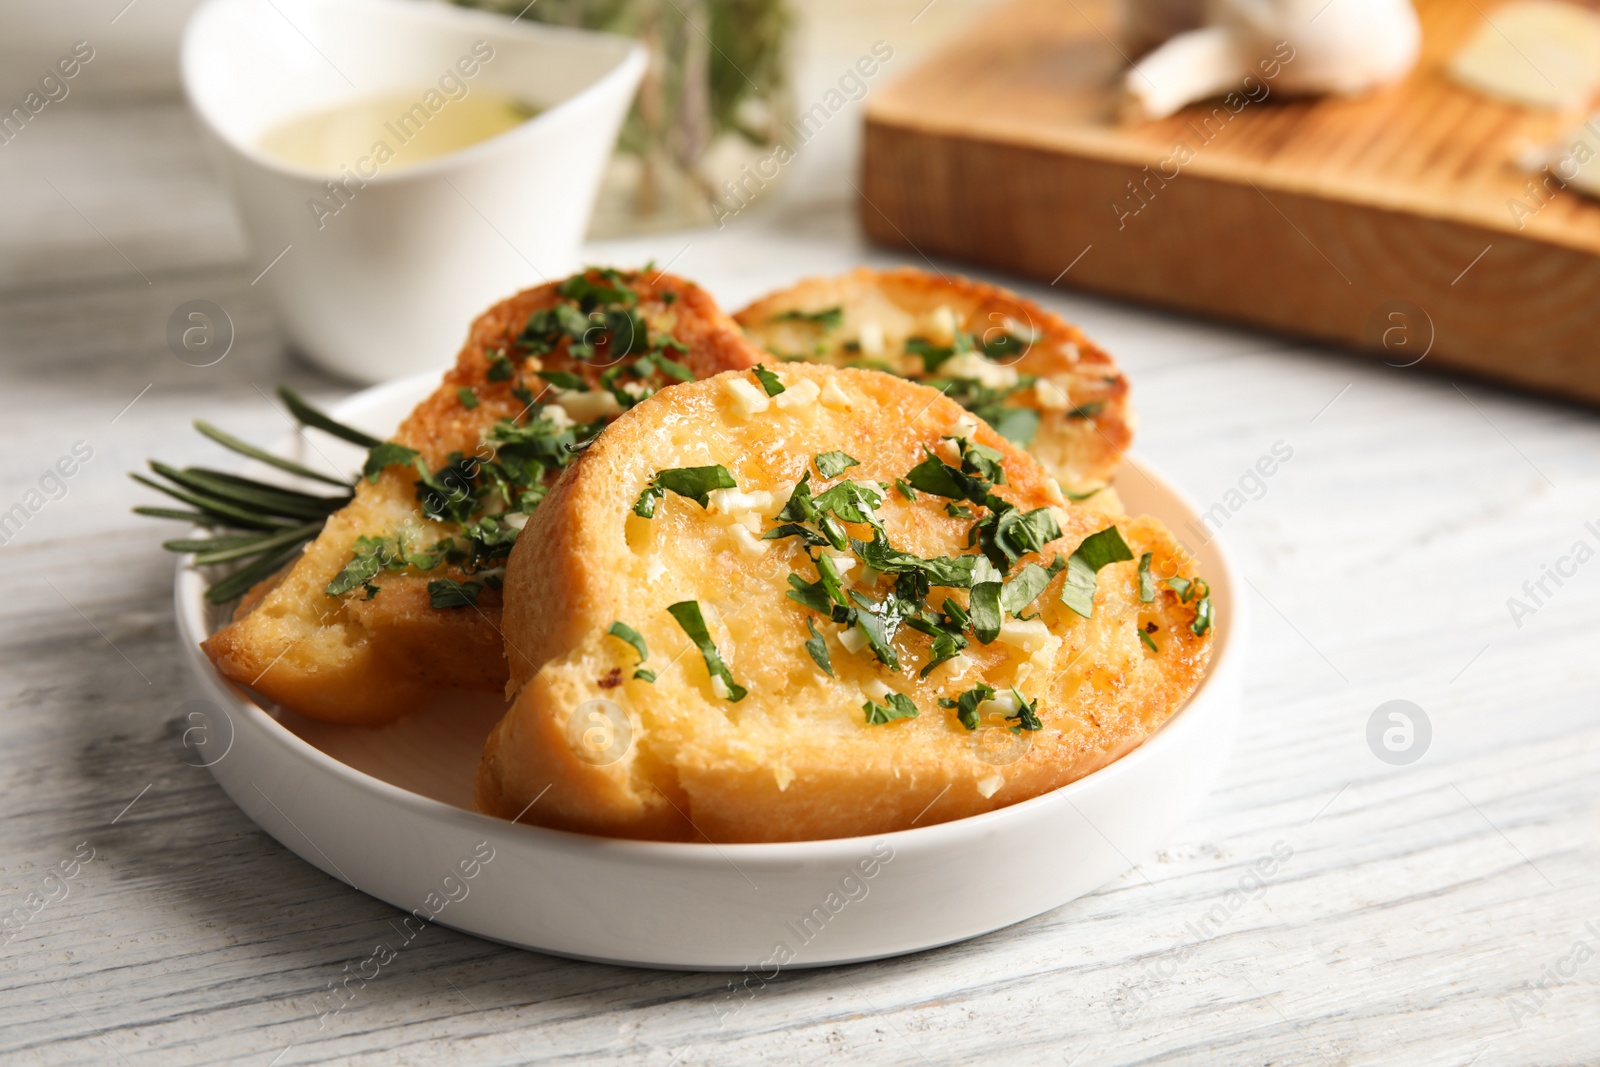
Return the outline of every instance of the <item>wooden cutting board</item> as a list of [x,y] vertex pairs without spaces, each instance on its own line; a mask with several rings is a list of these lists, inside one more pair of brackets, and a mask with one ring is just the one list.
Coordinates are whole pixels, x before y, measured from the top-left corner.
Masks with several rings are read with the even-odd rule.
[[1479,5],[1458,0],[1420,0],[1425,54],[1403,85],[1365,98],[1288,101],[1278,93],[1234,111],[1217,104],[1197,105],[1168,119],[1129,126],[1115,122],[1116,92],[1126,61],[1111,41],[1110,5],[1089,0],[1018,0],[991,13],[945,51],[868,101],[860,214],[871,238],[1091,290],[1366,349],[1399,366],[1419,361],[1600,405],[1600,203],[1552,183],[1538,194],[1508,159],[1517,142],[1560,140],[1576,120],[1498,103],[1456,86],[1443,66],[1483,20]]

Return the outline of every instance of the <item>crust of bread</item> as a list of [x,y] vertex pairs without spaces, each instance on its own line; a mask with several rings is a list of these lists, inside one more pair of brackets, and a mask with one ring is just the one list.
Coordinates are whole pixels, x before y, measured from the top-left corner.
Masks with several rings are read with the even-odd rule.
[[[430,543],[455,529],[422,518],[410,468],[391,466],[373,484],[362,479],[350,504],[330,518],[324,529],[292,566],[256,586],[241,600],[231,623],[202,643],[205,651],[224,676],[293,711],[328,722],[376,725],[407,715],[440,689],[501,690],[508,677],[500,631],[501,593],[484,589],[474,608],[436,609],[431,606],[427,582],[445,576],[463,579],[459,570],[384,573],[376,581],[382,592],[366,600],[359,589],[342,597],[329,597],[324,589],[349,561],[356,538],[410,530],[418,544]],[[471,326],[468,339],[438,389],[415,409],[390,439],[417,450],[433,471],[441,467],[452,453],[473,454],[495,422],[516,417],[527,406],[511,392],[516,380],[489,381],[492,352],[510,351],[532,312],[558,303],[557,282],[519,293],[484,312]],[[625,275],[639,297],[639,310],[653,331],[669,332],[687,347],[675,356],[698,377],[753,365],[761,356],[705,291],[676,275]],[[605,363],[576,361],[562,347],[548,355],[523,359],[519,368],[529,379],[540,369],[574,372],[593,384]],[[479,403],[469,409],[459,397],[469,387]]]
[[[1022,352],[993,361],[1003,375],[1007,369],[1045,382],[1008,398],[1006,405],[1032,408],[1041,415],[1038,429],[1028,449],[1068,492],[1086,492],[1108,485],[1132,439],[1137,419],[1128,401],[1128,383],[1112,357],[1064,319],[1009,290],[956,275],[942,275],[910,268],[883,270],[859,268],[841,276],[812,278],[753,302],[734,316],[753,341],[773,354],[841,365],[878,358],[896,373],[913,378],[929,377],[922,359],[904,354],[904,343],[911,336],[931,337],[946,326],[939,321],[941,308],[949,308],[955,328],[981,339],[1013,326],[1033,333],[1034,341]],[[814,312],[837,307],[843,314],[836,328],[824,328],[804,320],[780,318],[787,312]],[[882,332],[883,354],[874,356],[861,348],[863,327]],[[1093,502],[1100,510],[1119,511],[1121,507],[1109,495]]]
[[[797,411],[742,417],[731,400],[733,379],[756,380],[750,372],[731,372],[660,394],[624,414],[562,476],[519,540],[508,565],[504,625],[516,698],[487,743],[477,780],[476,803],[486,813],[574,831],[664,840],[783,841],[878,833],[968,816],[1021,801],[1075,780],[1117,758],[1157,729],[1195,689],[1209,660],[1210,636],[1191,633],[1196,610],[1162,585],[1151,603],[1139,602],[1136,561],[1100,569],[1093,617],[1085,620],[1060,603],[1061,574],[1035,600],[1055,647],[1029,653],[1004,640],[978,645],[919,680],[929,638],[904,628],[894,640],[904,669],[898,673],[840,643],[840,626],[785,597],[790,572],[814,579],[815,571],[796,538],[771,541],[754,557],[727,518],[669,493],[649,520],[629,510],[658,469],[723,464],[746,491],[771,490],[779,508],[818,452],[841,450],[861,461],[843,477],[891,486],[944,438],[977,420],[932,389],[880,372],[787,362],[775,369],[790,390],[807,378],[823,388],[820,401]],[[943,500],[924,493],[913,503],[889,488],[879,512],[894,546],[926,557],[964,554],[972,519],[949,516]],[[953,697],[981,681],[1037,698],[1042,730],[1014,734],[999,717],[970,732],[936,698]],[[971,438],[1000,452],[1006,479],[994,491],[1024,510],[1052,505],[1047,473],[1033,459],[978,422]],[[702,658],[665,609],[688,598],[699,602],[718,650],[748,695],[738,703],[719,698]],[[1157,520],[1120,518],[1115,522],[1135,555],[1150,551],[1155,575],[1192,575],[1192,562]],[[1057,505],[1062,535],[1037,557],[1045,563],[1109,524],[1103,513]],[[862,702],[883,684],[915,701],[918,717],[867,726]],[[619,620],[646,639],[654,683],[633,676],[638,653],[606,630]],[[834,676],[818,670],[803,647],[810,618],[827,640]],[[598,759],[585,731],[623,736]],[[1145,650],[1138,630],[1153,625],[1159,655]],[[966,590],[935,590],[931,601],[966,600]]]

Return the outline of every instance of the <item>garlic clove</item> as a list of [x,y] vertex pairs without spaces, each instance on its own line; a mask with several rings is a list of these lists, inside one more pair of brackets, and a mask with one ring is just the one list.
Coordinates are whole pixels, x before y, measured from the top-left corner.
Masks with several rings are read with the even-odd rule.
[[1241,83],[1249,71],[1248,42],[1228,27],[1212,26],[1179,35],[1158,48],[1127,72],[1124,84],[1130,107],[1125,109],[1130,118],[1156,119],[1166,117],[1192,102],[1221,94]]
[[1207,26],[1175,36],[1131,68],[1124,78],[1127,117],[1161,118],[1193,102],[1228,93],[1241,93],[1235,112],[1248,103],[1266,99],[1272,92],[1356,94],[1399,80],[1411,69],[1421,49],[1421,27],[1410,0],[1220,0],[1208,13]]
[[1533,107],[1563,110],[1583,105],[1600,89],[1600,16],[1561,0],[1518,0],[1493,10],[1466,45],[1455,56],[1449,66],[1450,75],[1461,84],[1490,96]]

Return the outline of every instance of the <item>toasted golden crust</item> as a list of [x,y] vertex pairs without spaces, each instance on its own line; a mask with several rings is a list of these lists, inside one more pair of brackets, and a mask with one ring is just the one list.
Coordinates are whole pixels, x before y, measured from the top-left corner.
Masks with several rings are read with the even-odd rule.
[[[508,676],[500,627],[501,598],[496,589],[484,589],[473,607],[433,609],[427,583],[440,577],[467,578],[459,568],[384,573],[374,580],[381,592],[366,600],[360,588],[336,598],[324,590],[351,559],[356,539],[406,532],[415,545],[429,544],[460,529],[424,518],[415,492],[416,471],[398,464],[356,487],[354,500],[335,515],[291,568],[256,587],[242,600],[231,623],[202,644],[222,674],[277,703],[313,718],[342,723],[379,724],[407,714],[439,688],[502,689]],[[489,371],[498,353],[516,354],[515,342],[533,312],[562,302],[554,282],[516,295],[490,308],[472,324],[468,340],[437,391],[419,405],[390,439],[417,451],[430,470],[438,471],[452,454],[479,455],[487,432],[499,421],[518,417],[529,405],[514,392],[520,384],[536,395],[545,388],[535,371],[564,371],[594,383],[609,364],[603,343],[591,360],[574,359],[564,341],[554,352],[513,360],[514,373],[492,381]],[[638,309],[653,333],[668,333],[685,347],[673,355],[697,377],[752,365],[760,356],[706,292],[679,277],[623,275],[638,297]],[[468,388],[478,403],[469,409],[460,396]]]
[[[1105,515],[1063,502],[1038,463],[931,389],[882,373],[788,362],[776,368],[789,393],[820,385],[819,398],[788,410],[741,408],[735,383],[755,383],[752,372],[732,372],[661,394],[622,416],[563,476],[529,524],[507,567],[505,622],[516,702],[489,739],[479,771],[476,803],[487,813],[578,831],[643,838],[778,841],[885,832],[989,811],[1061,786],[1113,760],[1159,727],[1194,689],[1207,662],[1211,637],[1191,632],[1196,610],[1163,585],[1149,604],[1139,601],[1136,561],[1101,567],[1092,619],[1073,614],[1059,599],[1065,573],[1057,574],[1033,603],[1044,625],[1009,620],[998,641],[972,646],[920,679],[931,639],[904,626],[893,638],[900,671],[843,642],[846,629],[785,596],[791,571],[812,582],[818,573],[798,537],[755,542],[748,525],[765,530],[808,468],[816,494],[836,480],[818,478],[812,455],[837,449],[860,461],[841,477],[891,487],[948,435],[962,434],[997,451],[1006,477],[993,492],[1025,511],[1052,506],[1063,535],[1030,559],[1046,563],[1110,524]],[[925,558],[965,555],[973,519],[949,515],[947,501],[922,491],[913,502],[888,487],[878,512],[893,547]],[[630,511],[660,469],[725,466],[744,493],[772,492],[772,503],[710,499],[711,509],[669,492],[647,520]],[[971,732],[937,698],[955,698],[981,681],[1036,699],[1041,730],[1015,734],[994,716]],[[697,600],[717,649],[747,697],[729,702],[667,607]],[[1188,574],[1185,555],[1155,519],[1116,521],[1135,558],[1149,551],[1156,575]],[[893,691],[914,700],[918,717],[868,726],[862,703]],[[607,630],[618,620],[638,630],[648,646],[653,683],[634,676],[638,653]],[[809,621],[824,635],[834,675],[823,674],[805,649]],[[968,603],[967,590],[935,588],[928,601]],[[885,580],[854,586],[873,598],[885,596]],[[1138,631],[1151,626],[1159,654],[1145,649]],[[870,537],[866,524],[845,524],[853,538]]]
[[[1026,424],[1014,434],[1068,492],[1082,493],[1108,485],[1131,441],[1136,419],[1128,403],[1128,383],[1111,357],[1065,320],[1008,290],[959,276],[944,276],[909,268],[882,271],[860,268],[841,276],[809,279],[752,303],[734,316],[752,340],[775,355],[843,365],[873,366],[916,379],[984,381],[1004,391],[1022,375],[1038,380],[1001,400],[1002,408],[1035,411],[1040,421],[1029,439]],[[1022,349],[987,358],[981,351],[953,357],[930,372],[926,360],[906,351],[906,340],[919,337],[941,347],[953,346],[953,330],[970,335],[980,344],[998,342],[1004,333],[1033,340]],[[794,315],[840,309],[834,325]],[[948,391],[960,401],[963,390],[958,386]]]

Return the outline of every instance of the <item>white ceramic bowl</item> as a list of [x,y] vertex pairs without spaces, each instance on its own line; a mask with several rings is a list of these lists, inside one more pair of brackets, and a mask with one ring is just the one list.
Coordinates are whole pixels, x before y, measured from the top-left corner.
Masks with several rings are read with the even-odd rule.
[[[327,370],[368,383],[450,365],[464,337],[463,323],[511,292],[573,270],[602,173],[645,65],[643,46],[618,36],[546,26],[419,0],[207,0],[187,26],[182,49],[183,81],[248,233],[256,266],[290,337]],[[263,132],[290,118],[352,100],[395,93],[423,95],[449,72],[469,92],[505,92],[545,110],[502,135],[440,158],[394,170],[370,163],[338,192],[325,183],[346,175],[316,172],[281,161],[257,147]]]
[[[216,673],[196,645],[221,619],[203,600],[204,578],[185,563],[175,581],[179,633],[209,704],[194,703],[186,741],[234,801],[260,826],[315,867],[403,910],[486,938],[570,957],[658,967],[750,970],[770,979],[777,970],[888,957],[969,938],[1056,908],[1126,872],[1189,818],[1223,766],[1238,718],[1245,619],[1232,566],[1214,541],[1194,551],[1212,588],[1217,617],[1213,663],[1197,694],[1156,735],[1121,760],[1058,791],[981,816],[870,837],[776,844],[686,844],[613,840],[511,823],[469,811],[472,781],[484,738],[504,708],[499,699],[465,698],[376,731],[313,723],[277,709],[262,709]],[[337,418],[382,436],[437,384],[424,375],[357,394],[332,412]],[[1197,513],[1150,468],[1130,459],[1116,486],[1131,512],[1155,514],[1177,531]],[[319,436],[316,451],[358,467],[360,455],[348,446]],[[298,439],[283,451],[312,464],[322,460]]]

